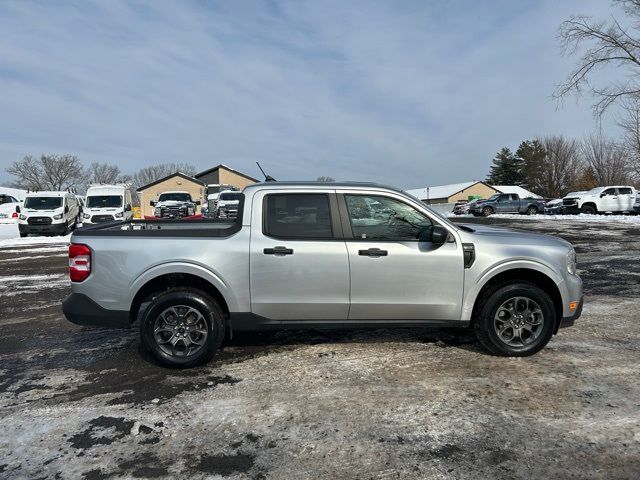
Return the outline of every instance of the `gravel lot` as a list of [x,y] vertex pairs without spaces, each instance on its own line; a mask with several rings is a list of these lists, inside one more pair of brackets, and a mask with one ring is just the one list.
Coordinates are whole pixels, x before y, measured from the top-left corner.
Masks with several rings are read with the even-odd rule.
[[281,332],[237,336],[214,363],[189,371],[163,370],[140,352],[137,332],[82,328],[65,321],[59,303],[68,293],[65,245],[33,245],[0,249],[0,478],[235,478],[312,479],[361,478],[638,478],[640,462],[640,223],[589,223],[489,217],[475,220],[558,235],[575,244],[587,299],[583,316],[573,328],[562,330],[540,354],[526,359],[495,358],[484,353],[473,339],[462,332],[418,329],[404,330],[385,329],[338,332]]

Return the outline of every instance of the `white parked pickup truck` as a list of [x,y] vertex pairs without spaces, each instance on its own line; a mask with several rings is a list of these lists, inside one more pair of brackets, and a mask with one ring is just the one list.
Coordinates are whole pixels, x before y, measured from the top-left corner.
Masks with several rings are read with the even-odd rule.
[[637,192],[632,186],[606,186],[604,187],[597,187],[586,192],[579,192],[576,194],[570,194],[563,198],[563,206],[566,213],[578,213],[591,214],[612,212],[613,213],[634,212],[633,206],[636,198]]

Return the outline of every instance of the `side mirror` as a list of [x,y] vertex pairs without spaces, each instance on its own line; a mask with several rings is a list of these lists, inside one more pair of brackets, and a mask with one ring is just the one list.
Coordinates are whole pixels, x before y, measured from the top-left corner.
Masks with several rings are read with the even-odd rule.
[[438,225],[426,227],[420,230],[418,238],[419,242],[430,242],[436,244],[441,244],[445,243],[448,237],[448,231],[443,227]]
[[195,205],[199,206],[201,205],[201,201],[200,200],[196,200],[198,201],[195,201]]
[[126,205],[124,210],[127,212],[131,211],[132,209],[131,205],[129,204]]
[[156,205],[156,201],[152,200],[150,202],[150,206],[154,207]]
[[20,206],[17,205],[16,208],[16,213],[20,213],[21,211]]
[[449,234],[447,230],[443,227],[439,225],[435,225],[432,229],[431,236],[431,242],[435,244],[444,244],[447,240]]
[[69,213],[69,207],[67,206],[65,206],[64,211],[65,213]]

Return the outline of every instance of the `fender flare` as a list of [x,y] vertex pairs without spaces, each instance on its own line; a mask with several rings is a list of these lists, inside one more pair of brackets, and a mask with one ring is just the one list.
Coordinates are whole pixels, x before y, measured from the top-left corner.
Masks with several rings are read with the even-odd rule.
[[131,282],[129,287],[128,306],[131,308],[134,298],[143,286],[156,278],[170,274],[187,274],[196,276],[212,284],[221,294],[231,311],[237,310],[238,306],[237,298],[228,284],[216,273],[209,269],[197,264],[188,262],[169,262],[153,266],[143,272]]
[[534,270],[547,276],[554,282],[561,292],[560,286],[564,280],[560,275],[551,268],[543,263],[527,259],[512,259],[491,267],[491,268],[482,273],[475,284],[468,286],[468,290],[465,294],[462,309],[461,320],[470,321],[472,316],[474,306],[480,292],[485,285],[498,275],[510,270],[523,269]]

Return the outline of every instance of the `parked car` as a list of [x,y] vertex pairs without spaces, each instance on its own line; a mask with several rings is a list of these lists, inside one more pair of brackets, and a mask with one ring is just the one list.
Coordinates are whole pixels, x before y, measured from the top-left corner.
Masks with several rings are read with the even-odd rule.
[[157,200],[149,202],[154,208],[154,216],[160,218],[180,218],[195,215],[197,206],[201,204],[199,200],[193,200],[188,192],[182,191],[168,191],[160,194]]
[[636,214],[640,214],[640,195],[637,195],[633,207],[634,211]]
[[139,318],[142,343],[161,364],[186,367],[208,361],[218,350],[227,332],[279,328],[336,328],[441,326],[472,327],[482,345],[495,355],[528,356],[543,348],[560,327],[572,325],[582,311],[582,282],[576,271],[576,253],[568,242],[554,237],[481,226],[455,225],[418,200],[402,191],[370,183],[266,182],[245,187],[237,219],[224,222],[217,220],[183,223],[159,220],[97,225],[75,231],[68,251],[72,293],[63,303],[64,315],[76,324],[128,327]]
[[75,195],[68,192],[50,191],[27,194],[20,214],[18,227],[20,236],[25,237],[29,234],[53,234],[64,235],[75,229],[80,221],[80,209]]
[[102,184],[90,186],[86,195],[85,206],[83,210],[83,224],[90,224],[108,222],[129,220],[133,218],[132,205],[132,199],[130,186],[126,184],[116,184],[114,185]]
[[239,191],[238,188],[230,184],[208,184],[206,189],[207,209],[209,215],[213,215],[217,208],[217,202],[221,192],[228,191]]
[[6,194],[0,194],[0,219],[17,219],[19,215],[20,211],[21,202],[13,196]]
[[470,212],[477,216],[488,216],[497,213],[514,213],[531,215],[544,212],[544,204],[543,200],[534,198],[520,198],[518,194],[504,194],[496,194],[481,203],[477,203],[472,207],[470,207]]
[[242,196],[241,192],[233,191],[225,191],[220,193],[217,202],[214,218],[236,218],[238,213],[239,202]]
[[606,186],[604,187],[597,187],[586,192],[578,192],[570,194],[564,197],[563,202],[566,213],[576,213],[591,214],[611,212],[615,213],[632,212],[637,193],[633,186]]
[[455,215],[459,215],[468,214],[469,212],[469,202],[466,200],[462,200],[464,201],[459,201],[454,204],[453,213]]

